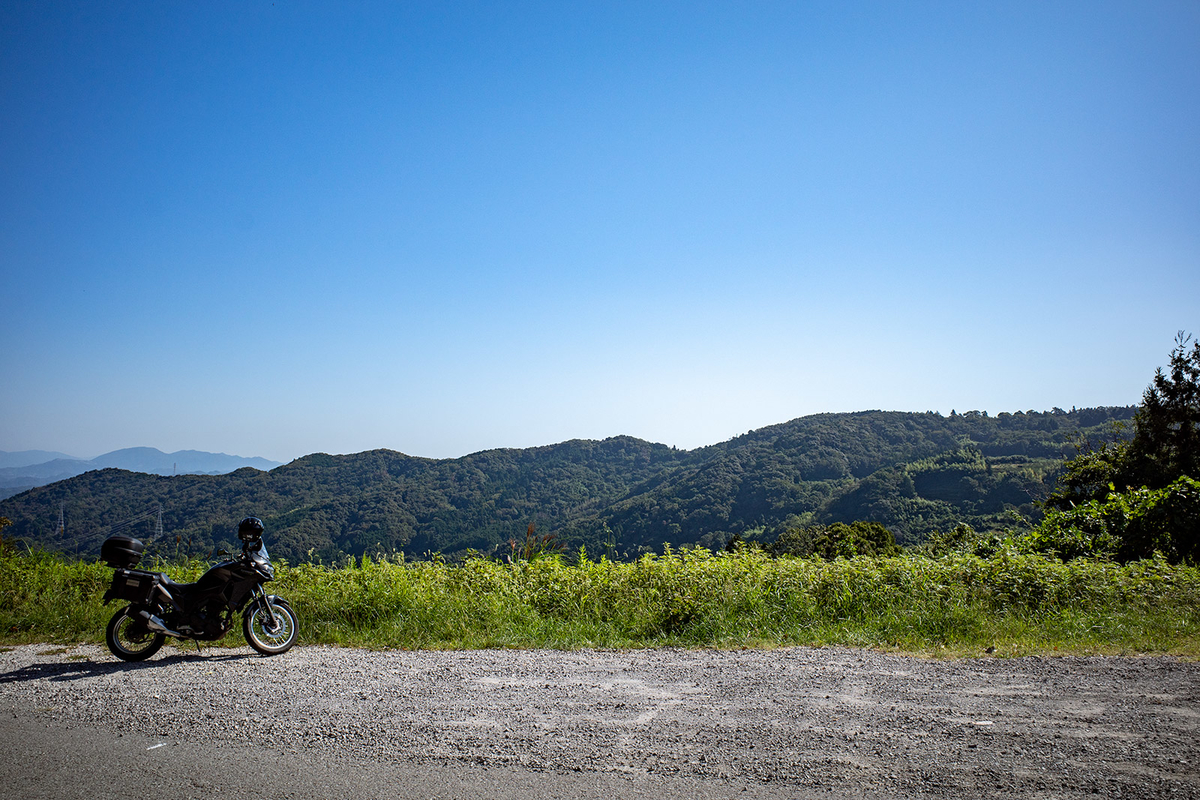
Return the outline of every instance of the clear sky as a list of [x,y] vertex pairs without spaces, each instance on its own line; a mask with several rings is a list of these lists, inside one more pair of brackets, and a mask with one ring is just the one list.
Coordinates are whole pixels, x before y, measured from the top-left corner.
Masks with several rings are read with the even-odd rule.
[[51,449],[86,457],[127,446],[218,451],[285,461],[315,451],[342,453],[382,447],[433,457],[627,434],[690,449],[810,413],[869,409],[1018,411],[1136,403],[1181,328],[1200,335],[1200,3],[1185,2],[709,3],[314,3],[241,1],[228,3],[8,2],[0,5],[0,450]]

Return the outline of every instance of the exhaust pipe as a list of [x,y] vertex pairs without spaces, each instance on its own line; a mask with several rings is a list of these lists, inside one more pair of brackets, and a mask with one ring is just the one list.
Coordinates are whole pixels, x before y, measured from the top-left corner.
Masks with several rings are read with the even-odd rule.
[[184,635],[166,627],[163,621],[158,617],[150,614],[148,611],[143,610],[138,612],[138,616],[151,631],[183,639]]

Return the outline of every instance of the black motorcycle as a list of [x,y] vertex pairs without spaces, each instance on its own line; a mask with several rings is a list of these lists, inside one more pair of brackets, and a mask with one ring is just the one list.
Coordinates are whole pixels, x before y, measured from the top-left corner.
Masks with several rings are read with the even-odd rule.
[[242,612],[243,633],[248,644],[263,655],[283,654],[294,645],[298,634],[298,619],[286,599],[263,592],[263,584],[274,579],[274,571],[262,539],[263,524],[257,518],[248,518],[239,525],[238,534],[244,545],[238,557],[223,550],[218,554],[229,557],[212,565],[195,583],[183,584],[174,582],[164,573],[135,569],[145,549],[142,542],[127,536],[112,536],[102,544],[101,559],[115,569],[112,584],[103,597],[106,603],[114,599],[129,601],[129,605],[115,613],[106,629],[106,643],[114,655],[126,661],[143,661],[158,651],[168,636],[199,641],[218,641],[233,627],[235,613]]

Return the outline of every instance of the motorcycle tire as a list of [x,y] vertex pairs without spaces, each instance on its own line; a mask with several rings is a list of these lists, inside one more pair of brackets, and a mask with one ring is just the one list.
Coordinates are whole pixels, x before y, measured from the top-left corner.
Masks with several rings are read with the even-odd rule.
[[142,620],[132,615],[130,607],[115,612],[108,625],[106,631],[106,642],[111,652],[117,657],[125,661],[134,662],[148,659],[160,649],[165,640],[165,634],[150,631]]
[[256,603],[243,614],[243,632],[248,645],[263,655],[276,655],[284,653],[295,644],[298,634],[298,620],[293,610],[286,603],[276,600],[271,604],[276,620],[275,629],[270,629],[270,619],[265,606],[261,603]]

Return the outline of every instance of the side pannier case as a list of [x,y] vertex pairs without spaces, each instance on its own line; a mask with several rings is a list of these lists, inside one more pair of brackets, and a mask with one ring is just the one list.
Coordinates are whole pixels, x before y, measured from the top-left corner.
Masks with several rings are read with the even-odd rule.
[[143,603],[148,602],[157,582],[158,574],[141,570],[128,570],[118,568],[114,574],[111,586],[105,594],[103,599],[106,603],[114,599],[124,600],[134,603]]
[[111,567],[116,568],[131,569],[138,564],[145,549],[142,542],[131,537],[118,535],[110,537],[102,543],[101,554],[101,559]]

